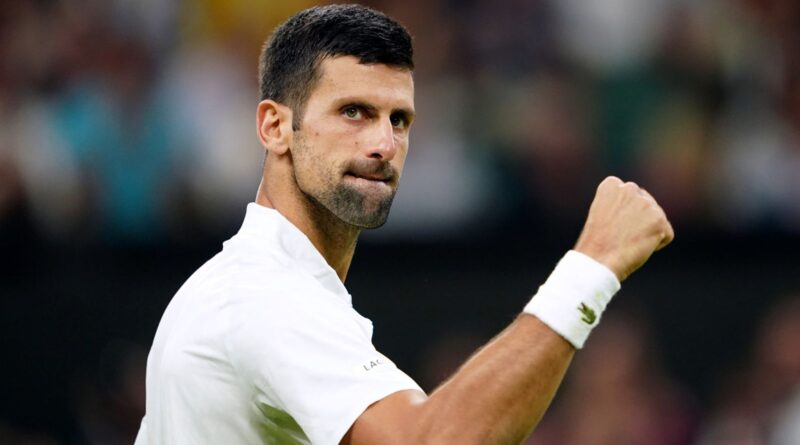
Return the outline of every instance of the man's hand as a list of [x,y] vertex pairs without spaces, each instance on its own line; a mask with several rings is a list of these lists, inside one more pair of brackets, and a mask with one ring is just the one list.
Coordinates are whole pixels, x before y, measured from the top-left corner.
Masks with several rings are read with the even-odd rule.
[[649,193],[632,182],[624,182],[618,178],[611,176],[602,181],[598,188],[590,208],[586,223],[574,249],[589,256],[608,267],[622,281],[644,264],[653,253],[670,243],[674,237],[674,232],[663,210]]

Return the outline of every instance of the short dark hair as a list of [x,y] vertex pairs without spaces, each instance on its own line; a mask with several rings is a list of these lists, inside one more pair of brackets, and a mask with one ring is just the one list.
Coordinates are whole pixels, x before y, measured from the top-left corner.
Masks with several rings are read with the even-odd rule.
[[320,6],[306,9],[291,17],[276,29],[264,45],[260,58],[259,69],[261,100],[270,99],[291,107],[295,115],[294,126],[298,129],[307,99],[320,77],[319,66],[326,57],[345,56],[355,56],[363,64],[383,64],[413,70],[413,49],[410,35],[403,26],[379,11],[364,6],[351,4]]

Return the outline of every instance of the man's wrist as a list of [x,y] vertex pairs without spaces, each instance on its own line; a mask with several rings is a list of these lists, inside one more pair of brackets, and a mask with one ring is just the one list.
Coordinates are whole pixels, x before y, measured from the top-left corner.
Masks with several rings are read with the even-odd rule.
[[523,312],[534,315],[578,349],[582,348],[592,329],[598,324],[604,310],[614,295],[620,288],[620,283],[615,273],[603,264],[583,253],[571,249],[560,261],[547,280],[539,289],[537,293],[525,307]]

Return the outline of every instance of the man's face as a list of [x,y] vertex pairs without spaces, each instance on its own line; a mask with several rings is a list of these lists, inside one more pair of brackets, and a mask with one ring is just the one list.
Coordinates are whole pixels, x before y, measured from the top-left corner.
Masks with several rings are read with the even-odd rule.
[[320,65],[322,76],[308,99],[300,128],[295,134],[291,151],[295,178],[300,191],[316,205],[322,206],[342,221],[359,228],[377,228],[385,223],[401,174],[408,147],[409,128],[414,115],[413,99],[414,89],[411,71],[378,64],[368,65],[360,64],[355,57],[345,56],[326,59]]

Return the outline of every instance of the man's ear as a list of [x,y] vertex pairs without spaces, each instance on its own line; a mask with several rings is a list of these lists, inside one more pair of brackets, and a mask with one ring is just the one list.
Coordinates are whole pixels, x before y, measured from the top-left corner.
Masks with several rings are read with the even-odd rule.
[[258,104],[257,113],[257,131],[259,139],[267,151],[279,155],[285,154],[288,150],[292,143],[293,133],[292,123],[293,115],[292,110],[287,106],[276,102],[272,100],[263,100]]

